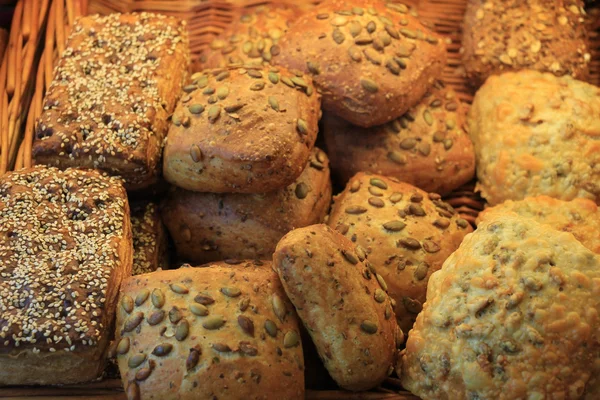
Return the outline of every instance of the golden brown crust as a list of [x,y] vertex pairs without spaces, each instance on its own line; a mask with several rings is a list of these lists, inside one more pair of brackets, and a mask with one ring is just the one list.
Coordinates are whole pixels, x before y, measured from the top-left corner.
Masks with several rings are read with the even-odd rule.
[[261,263],[243,262],[237,265],[213,264],[199,268],[183,267],[177,270],[161,271],[132,277],[123,283],[117,317],[116,352],[123,382],[129,398],[156,399],[176,398],[181,399],[269,399],[275,392],[280,399],[299,400],[304,398],[304,379],[302,350],[297,316],[269,262]]
[[291,4],[280,4],[263,5],[253,8],[244,8],[239,16],[235,18],[233,24],[210,43],[208,53],[201,56],[201,69],[219,68],[234,64],[241,65],[268,65],[273,55],[272,50],[287,30],[289,25],[300,13],[299,9]]
[[36,163],[56,166],[60,168],[75,167],[100,169],[125,179],[127,189],[141,189],[155,183],[159,174],[163,140],[167,130],[167,118],[172,113],[186,77],[189,58],[187,31],[184,22],[172,17],[149,13],[115,14],[107,16],[88,16],[79,18],[74,26],[58,65],[44,101],[44,110],[37,122],[32,152]]
[[287,294],[312,338],[321,358],[333,379],[342,387],[349,390],[366,390],[376,386],[388,376],[395,359],[397,342],[403,341],[403,336],[396,323],[392,308],[392,301],[384,291],[385,283],[372,266],[363,258],[364,253],[346,238],[325,225],[314,225],[292,231],[281,240],[273,257],[273,266],[278,273]]
[[547,225],[538,224],[533,219],[504,215],[499,218],[484,221],[473,234],[467,236],[459,248],[430,279],[426,302],[409,336],[400,367],[402,384],[413,393],[425,399],[512,399],[553,398],[578,399],[589,393],[591,376],[597,374],[592,367],[600,355],[599,337],[600,333],[600,257],[584,247],[570,234],[559,232]]
[[558,2],[553,0],[530,0],[525,2],[520,0],[469,0],[465,16],[462,45],[462,57],[468,79],[478,87],[491,75],[500,74],[504,72],[525,69],[531,69],[546,72],[551,72],[558,76],[569,75],[581,80],[587,80],[589,76],[590,51],[588,47],[584,5],[581,0],[567,0]]
[[445,194],[470,181],[474,174],[475,160],[473,145],[465,130],[466,107],[462,104],[451,89],[444,89],[442,82],[437,82],[435,88],[429,91],[418,105],[399,118],[384,125],[368,128],[360,128],[330,114],[326,114],[323,119],[323,132],[335,175],[344,183],[357,173],[363,171],[393,177],[429,192]]
[[316,84],[323,96],[323,108],[359,126],[368,127],[383,124],[399,117],[419,102],[426,91],[441,74],[446,58],[445,45],[438,36],[420,23],[403,4],[387,4],[379,0],[332,0],[322,3],[313,10],[299,17],[281,40],[277,50],[281,54],[273,57],[273,63],[311,73]]
[[315,147],[303,172],[296,181],[282,189],[262,194],[220,194],[191,192],[181,189],[172,190],[162,205],[162,213],[163,219],[173,238],[179,257],[184,260],[197,263],[203,263],[227,259],[270,259],[279,240],[288,232],[293,229],[322,222],[329,210],[332,192],[329,169],[329,162],[325,153]]
[[316,139],[320,114],[320,96],[314,89],[310,77],[292,73],[282,68],[242,67],[232,67],[224,69],[209,70],[193,75],[193,83],[183,88],[188,94],[183,96],[174,114],[164,154],[164,175],[168,181],[184,189],[203,192],[226,193],[261,193],[276,190],[291,184],[301,173]]
[[600,88],[568,77],[556,77],[549,73],[526,70],[490,77],[476,94],[468,115],[468,129],[476,152],[478,183],[477,188],[490,205],[495,205],[507,200],[520,200],[529,196],[545,195],[564,200],[587,198],[598,202],[600,194],[600,143],[597,139],[600,135]]
[[104,366],[104,356],[112,328],[118,290],[122,279],[131,275],[132,243],[127,196],[120,180],[103,176],[99,172],[72,169],[62,170],[39,166],[4,175],[0,180],[0,364],[0,385],[41,384],[63,384],[87,381],[96,378]]
[[168,267],[168,240],[165,228],[162,222],[158,205],[151,202],[139,201],[131,204],[131,219],[134,255],[133,256],[133,275],[147,273]]
[[390,295],[395,301],[394,311],[399,324],[404,332],[409,332],[426,298],[427,283],[431,274],[440,269],[443,263],[450,254],[457,249],[466,234],[472,231],[471,226],[454,211],[451,206],[443,202],[437,194],[429,194],[411,185],[383,176],[359,173],[348,182],[344,191],[335,197],[328,224],[365,250],[369,260],[386,281]]

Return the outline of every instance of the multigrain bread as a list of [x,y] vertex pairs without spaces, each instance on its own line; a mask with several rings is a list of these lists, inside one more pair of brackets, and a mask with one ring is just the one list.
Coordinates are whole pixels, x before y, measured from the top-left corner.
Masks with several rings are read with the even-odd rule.
[[323,96],[323,108],[358,126],[369,127],[383,124],[399,117],[418,103],[427,90],[441,74],[446,58],[446,50],[443,41],[434,33],[418,21],[404,4],[385,3],[379,0],[328,0],[297,19],[280,42],[271,62],[310,73]]
[[343,184],[355,174],[362,171],[393,177],[429,192],[445,194],[470,181],[474,174],[475,160],[473,146],[469,137],[465,130],[466,108],[459,100],[451,89],[446,89],[441,82],[437,82],[434,89],[428,91],[419,104],[400,117],[386,124],[370,128],[360,128],[328,113],[323,118],[323,133],[334,173]]
[[570,234],[561,232],[528,218],[502,216],[501,218],[485,220],[473,234],[467,236],[461,246],[430,279],[426,302],[409,336],[399,369],[403,386],[422,399],[529,399],[555,398],[572,399],[583,398],[596,399],[600,393],[591,391],[590,379],[600,370],[593,364],[600,360],[600,324],[598,314],[600,310],[600,258],[582,245]]
[[131,274],[132,262],[132,243],[127,196],[120,180],[103,176],[98,171],[64,170],[39,166],[4,175],[0,180],[0,365],[0,385],[33,385],[66,384],[90,381],[98,377],[104,368],[106,351],[112,332],[119,287],[123,279]]
[[379,274],[384,278],[390,295],[395,301],[394,311],[399,325],[404,332],[408,332],[412,326],[425,301],[428,280],[432,273],[440,269],[443,263],[450,254],[457,249],[466,234],[472,232],[472,228],[468,222],[460,217],[451,206],[441,200],[439,195],[425,192],[409,184],[381,176],[359,173],[349,181],[344,191],[335,197],[328,224],[356,244],[362,247]]
[[279,189],[291,184],[301,173],[308,159],[317,136],[320,113],[320,96],[314,89],[310,77],[292,73],[282,68],[267,68],[247,66],[208,70],[193,75],[191,84],[184,87],[187,94],[183,96],[173,116],[164,155],[164,175],[167,180],[177,186],[193,191],[223,193],[262,193]]
[[279,243],[273,257],[273,267],[277,272],[287,294],[312,338],[322,360],[333,379],[343,388],[350,390],[366,390],[379,385],[392,371],[392,366],[396,357],[396,349],[403,341],[403,335],[396,323],[392,308],[392,301],[387,294],[385,281],[365,258],[364,251],[326,225],[313,225],[308,227],[297,229],[287,234]]
[[289,25],[299,14],[299,9],[291,4],[275,4],[263,5],[253,8],[243,9],[241,15],[237,16],[233,24],[210,43],[208,51],[201,56],[202,69],[225,67],[232,64],[243,65],[260,65],[269,64],[273,56],[272,52],[277,52],[277,44],[287,30]]
[[490,205],[495,205],[509,199],[518,200],[531,196],[544,195],[564,200],[569,200],[580,197],[598,201],[600,197],[600,142],[596,139],[600,133],[600,88],[568,77],[556,77],[552,74],[529,71],[510,72],[490,77],[476,94],[468,115],[468,127],[476,152],[478,183],[477,188]]
[[325,153],[315,147],[303,172],[296,181],[284,188],[272,192],[257,194],[224,194],[200,193],[173,188],[162,205],[162,217],[174,241],[178,255],[182,260],[199,263],[229,259],[270,259],[279,240],[288,232],[293,229],[322,222],[329,211],[332,191],[329,169],[329,163]]
[[556,1],[552,0],[468,0],[463,27],[462,58],[466,73],[470,82],[477,86],[481,85],[489,76],[515,70],[530,69],[552,73],[558,76],[569,75],[581,80],[586,80],[589,75],[590,50],[588,46],[584,6],[583,1],[579,0]]
[[129,400],[150,399],[217,399],[246,400],[271,399],[300,400],[304,398],[304,368],[297,316],[269,262],[242,262],[236,265],[220,263],[207,265],[202,268],[183,267],[177,270],[163,271],[135,276],[124,282],[118,307],[116,349],[120,371]]
[[62,169],[69,167],[81,167],[99,169],[124,178],[127,189],[135,190],[147,187],[159,180],[163,140],[167,131],[167,118],[173,111],[187,75],[189,56],[186,23],[172,17],[149,13],[82,16],[75,23],[57,67],[43,104],[43,111],[37,122],[32,152],[35,163],[57,166]]
[[164,268],[168,268],[168,240],[165,228],[162,222],[158,205],[152,202],[145,202],[139,201],[131,204],[131,221],[134,253],[133,258],[133,267],[132,271],[134,275],[152,272]]

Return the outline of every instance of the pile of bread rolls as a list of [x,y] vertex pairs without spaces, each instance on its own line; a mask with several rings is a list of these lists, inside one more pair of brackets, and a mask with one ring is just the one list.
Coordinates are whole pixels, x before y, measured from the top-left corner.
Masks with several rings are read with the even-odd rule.
[[[588,83],[590,61],[582,2],[469,0],[462,49],[465,72],[479,89],[470,110],[441,79],[446,62],[446,42],[404,4],[379,0],[327,0],[312,8],[287,5],[259,6],[243,14],[211,43],[197,70],[188,75],[189,49],[185,25],[175,18],[146,13],[83,17],[76,24],[57,68],[36,129],[33,152],[37,167],[0,177],[0,385],[77,383],[98,378],[108,358],[117,363],[128,399],[303,399],[308,378],[316,372],[315,353],[336,385],[348,391],[370,390],[397,373],[404,388],[424,399],[593,399],[600,395],[600,244],[599,179],[600,89]],[[480,214],[476,230],[441,198],[472,179],[477,172],[478,189],[491,207]],[[314,146],[321,130],[324,149]],[[176,254],[166,251],[169,236]],[[332,201],[332,186],[341,188]]]

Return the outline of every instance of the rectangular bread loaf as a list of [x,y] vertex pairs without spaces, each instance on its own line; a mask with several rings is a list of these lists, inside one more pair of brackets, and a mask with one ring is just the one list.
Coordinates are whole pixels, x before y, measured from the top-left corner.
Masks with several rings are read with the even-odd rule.
[[168,117],[173,111],[186,78],[189,61],[189,49],[185,22],[172,17],[148,13],[83,16],[76,21],[45,98],[42,114],[37,122],[33,148],[33,156],[36,164],[54,165],[60,168],[81,167],[100,169],[124,179],[128,190],[143,189],[158,180],[163,141],[166,134]]
[[160,216],[159,208],[157,204],[150,202],[137,201],[131,204],[131,218],[133,245],[134,254],[132,274],[137,275],[151,272],[168,267],[168,240],[166,232]]

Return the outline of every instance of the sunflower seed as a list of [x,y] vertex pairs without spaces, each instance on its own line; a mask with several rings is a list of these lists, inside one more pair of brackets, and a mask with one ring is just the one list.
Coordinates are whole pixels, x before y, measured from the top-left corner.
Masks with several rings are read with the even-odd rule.
[[274,294],[272,298],[272,304],[273,310],[275,314],[279,319],[282,323],[285,319],[285,315],[286,317],[287,312],[284,301],[283,301],[279,295],[275,294]]
[[189,289],[184,286],[179,284],[174,283],[169,285],[172,291],[178,294],[185,294],[189,293]]
[[154,326],[158,324],[164,320],[165,315],[165,311],[161,310],[152,313],[147,319],[148,324],[152,326]]
[[277,335],[278,329],[276,325],[273,321],[269,320],[266,320],[264,326],[265,329],[268,334],[272,337],[276,337]]
[[378,86],[375,81],[372,80],[367,78],[363,78],[359,80],[363,88],[367,91],[371,93],[376,93],[378,90]]
[[186,360],[186,370],[188,371],[194,368],[198,363],[200,358],[201,352],[200,348],[197,345],[196,348],[191,348],[188,356]]
[[129,351],[130,347],[130,340],[128,337],[124,337],[119,340],[116,350],[117,353],[121,355],[125,354]]
[[121,301],[121,306],[125,312],[130,313],[133,311],[134,307],[134,303],[133,299],[129,296],[128,295],[124,295]]
[[367,320],[366,320],[361,323],[360,327],[363,332],[370,334],[375,334],[378,330],[377,324],[371,321]]
[[390,304],[387,304],[385,308],[384,315],[385,319],[388,320],[392,317],[393,312],[392,308]]
[[389,26],[393,25],[393,22],[388,18],[382,15],[381,14],[378,18],[385,26]]
[[395,204],[402,200],[404,194],[396,192],[390,196],[390,201]]
[[[350,191],[354,193],[355,192],[356,192],[360,189],[361,183],[361,182],[357,180],[353,182],[350,187]],[[365,210],[366,212],[366,209]]]
[[239,348],[242,353],[248,356],[255,356],[258,354],[258,350],[256,347],[245,341],[241,341],[239,344]]
[[383,224],[383,227],[387,230],[394,232],[398,232],[402,230],[407,226],[404,222],[395,220],[397,221],[389,221]]
[[403,58],[398,57],[394,57],[394,60],[398,65],[401,69],[405,69],[407,68],[407,64],[405,59]]
[[380,275],[376,273],[375,274],[376,279],[381,287],[384,291],[387,291],[388,289],[387,285],[383,277]]
[[209,316],[203,320],[202,325],[205,329],[213,330],[221,328],[225,323],[224,317],[220,316]]
[[198,294],[194,299],[195,302],[206,306],[206,305],[210,305],[216,302],[215,301],[212,297],[202,294]]
[[374,295],[375,300],[379,303],[383,303],[387,297],[385,292],[384,291],[380,289],[376,289]]
[[351,252],[345,250],[341,250],[341,253],[346,260],[350,263],[354,265],[356,265],[359,261],[357,257]]
[[142,364],[146,359],[146,355],[144,354],[136,354],[134,355],[128,359],[128,366],[131,368],[136,368]]
[[307,123],[304,119],[298,118],[297,123],[297,130],[300,134],[305,135],[308,133],[308,127]]
[[322,20],[327,19],[329,18],[329,14],[325,13],[321,13],[316,16],[317,19]]
[[303,182],[302,182],[298,184],[295,189],[295,194],[298,199],[302,199],[306,198],[309,190],[308,186]]
[[299,336],[297,332],[293,331],[289,331],[285,334],[284,339],[284,347],[287,348],[296,347],[299,343]]
[[423,117],[426,123],[430,126],[432,126],[434,121],[433,118],[433,117],[429,111],[430,110],[425,110],[423,113]]
[[126,320],[125,321],[123,327],[123,331],[127,332],[131,332],[139,326],[143,319],[144,315],[142,312],[135,312]]
[[241,291],[239,288],[235,287],[224,287],[220,290],[225,296],[229,297],[233,297],[231,298],[237,297],[241,295]]
[[[378,37],[374,39],[372,45],[374,49],[380,52],[381,52],[384,50],[385,46],[382,40]],[[380,61],[377,65],[381,64],[381,62]]]
[[314,63],[309,61],[308,63],[307,61],[307,67],[310,73],[311,73],[314,75],[319,75],[320,73],[320,69],[318,65]]

